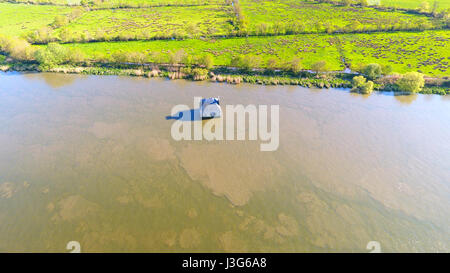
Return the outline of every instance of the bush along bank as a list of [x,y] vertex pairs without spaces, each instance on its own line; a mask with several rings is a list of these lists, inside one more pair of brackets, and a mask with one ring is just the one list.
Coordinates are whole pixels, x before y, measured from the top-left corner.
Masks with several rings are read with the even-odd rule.
[[75,64],[70,64],[45,67],[34,61],[17,61],[9,60],[5,55],[0,60],[0,71],[24,71],[70,73],[96,75],[110,75],[150,77],[164,77],[172,80],[179,79],[219,82],[234,84],[246,83],[264,85],[296,85],[309,88],[348,88],[352,92],[369,94],[375,91],[385,91],[407,93],[450,95],[450,78],[427,78],[416,72],[410,72],[403,75],[398,74],[386,75],[373,75],[373,73],[362,74],[362,72],[353,74],[334,72],[320,72],[302,71],[298,72],[265,70],[261,69],[240,69],[228,67],[218,67],[207,69],[203,67],[188,67],[177,64],[111,64],[86,62]]

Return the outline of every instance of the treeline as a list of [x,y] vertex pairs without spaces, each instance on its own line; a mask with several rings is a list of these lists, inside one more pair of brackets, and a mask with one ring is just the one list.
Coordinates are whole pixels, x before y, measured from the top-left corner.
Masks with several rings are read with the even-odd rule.
[[263,23],[250,30],[240,23],[239,27],[232,29],[227,35],[217,35],[217,30],[214,26],[210,26],[202,33],[195,24],[187,24],[185,29],[181,29],[175,30],[169,33],[155,33],[149,30],[123,32],[113,34],[105,32],[102,28],[92,31],[75,32],[67,25],[75,20],[83,14],[84,9],[76,9],[68,16],[56,16],[53,23],[35,30],[28,32],[24,37],[27,41],[33,44],[45,44],[53,42],[66,43],[77,43],[98,42],[121,41],[156,40],[169,40],[173,39],[178,40],[206,38],[214,39],[226,37],[227,38],[249,36],[267,36],[324,33],[332,34],[355,33],[364,33],[384,31],[423,31],[437,28],[433,24],[426,20],[414,21],[405,21],[391,24],[365,25],[358,21],[354,21],[346,26],[341,27],[330,24],[318,22],[311,26],[300,23],[302,22],[286,23],[277,23],[271,24]]
[[46,26],[29,32],[24,37],[27,41],[33,44],[46,44],[51,42],[66,43],[77,43],[100,42],[127,41],[138,41],[161,40],[178,40],[206,38],[222,38],[224,35],[215,35],[217,29],[211,26],[207,29],[204,37],[200,32],[196,31],[197,27],[190,28],[190,25],[187,25],[185,30],[177,30],[166,33],[155,33],[149,30],[145,30],[140,32],[133,32],[131,31],[112,34],[106,32],[101,28],[91,32],[87,30],[82,32],[75,32],[69,27],[64,26],[57,29],[50,26]]
[[22,39],[8,37],[0,34],[0,52],[7,55],[16,60],[23,61],[30,61],[34,60],[34,56],[35,50],[28,42]]
[[404,20],[396,22],[394,21],[385,23],[381,21],[375,25],[364,24],[356,20],[344,26],[339,26],[324,22],[316,22],[312,25],[304,24],[300,22],[284,23],[281,22],[272,24],[264,23],[259,24],[255,28],[250,30],[246,29],[241,29],[239,34],[244,35],[256,35],[260,36],[279,35],[304,34],[325,33],[331,34],[357,33],[383,32],[394,31],[422,31],[442,28],[441,26],[433,24],[433,23],[425,19],[415,20],[408,21]]
[[17,61],[30,62],[38,62],[42,70],[46,70],[52,67],[63,64],[79,64],[87,60],[85,54],[78,49],[70,49],[55,43],[51,43],[44,47],[39,47],[39,48],[31,46],[28,42],[22,39],[14,38],[0,35],[0,52],[5,54]]
[[[151,63],[188,66],[186,67],[196,66],[211,69],[214,65],[214,59],[212,55],[208,53],[194,56],[181,49],[176,51],[158,52],[125,52],[119,51],[115,52],[110,55],[98,55],[89,60],[83,52],[78,49],[72,49],[56,43],[50,43],[46,46],[38,47],[32,47],[26,40],[2,36],[0,36],[0,51],[5,53],[13,58],[20,61],[37,61],[40,65],[41,69],[44,70],[63,64],[73,64],[88,63],[91,61],[116,64],[132,64],[143,65]],[[248,71],[263,68],[269,71],[288,71],[294,73],[298,73],[305,69],[300,59],[296,57],[286,61],[282,61],[275,57],[264,60],[259,55],[245,54],[240,54],[231,58],[229,66]],[[324,59],[313,64],[311,69],[318,73],[328,71],[328,64]]]
[[56,43],[49,43],[48,45],[40,47],[33,47],[26,41],[22,39],[14,38],[0,35],[0,53],[4,53],[17,61],[21,61],[30,62],[34,61],[38,63],[41,70],[48,70],[60,65],[88,65],[93,62],[107,63],[119,65],[124,64],[134,64],[143,66],[150,63],[176,65],[205,67],[203,68],[209,69],[214,66],[214,59],[210,54],[206,54],[198,56],[193,56],[187,53],[182,49],[175,51],[169,51],[165,53],[161,52],[123,52],[119,51],[107,56],[103,55],[89,59],[80,49],[67,47]]

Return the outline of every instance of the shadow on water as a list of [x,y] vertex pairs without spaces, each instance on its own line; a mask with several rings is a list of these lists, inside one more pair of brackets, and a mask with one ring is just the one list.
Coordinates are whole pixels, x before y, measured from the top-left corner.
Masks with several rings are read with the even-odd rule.
[[176,114],[172,116],[166,116],[166,120],[171,120],[190,121],[197,121],[202,120],[200,113],[200,109],[189,109],[191,110],[181,111]]

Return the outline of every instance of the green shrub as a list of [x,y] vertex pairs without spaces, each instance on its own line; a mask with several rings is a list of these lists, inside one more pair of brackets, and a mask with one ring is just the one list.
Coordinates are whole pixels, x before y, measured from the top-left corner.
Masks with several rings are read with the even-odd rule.
[[278,59],[277,59],[273,57],[272,57],[268,59],[266,65],[267,69],[272,70],[276,70],[279,66],[279,64]]
[[237,67],[246,70],[251,70],[249,69],[260,67],[262,60],[260,56],[250,55],[238,55],[231,60],[231,66]]
[[373,63],[368,65],[363,68],[362,73],[369,79],[373,80],[379,78],[382,74],[382,69],[380,65],[376,63]]
[[0,51],[2,51],[6,53],[12,57],[13,59],[20,60],[27,60],[25,61],[33,60],[33,57],[35,49],[26,41],[22,39],[14,38],[0,35]]
[[194,77],[198,76],[203,77],[203,76],[207,76],[208,72],[208,70],[207,69],[199,68],[194,68],[191,73]]
[[69,56],[69,51],[64,47],[56,43],[49,43],[47,47],[41,48],[35,52],[35,59],[39,62],[41,70],[46,70],[54,67],[60,64],[68,62],[70,60]]
[[430,11],[430,4],[426,1],[424,1],[420,4],[419,11],[425,13],[429,13]]
[[425,82],[423,74],[416,72],[409,72],[405,74],[395,83],[398,85],[400,91],[411,93],[416,93],[421,91],[425,84]]
[[350,91],[354,92],[358,92],[364,94],[368,94],[372,93],[374,85],[375,84],[371,81],[366,81],[366,78],[363,76],[355,76],[353,79],[352,90]]
[[69,22],[69,20],[67,16],[57,15],[54,20],[52,24],[53,27],[55,28],[59,28],[68,24]]
[[311,69],[317,73],[323,72],[327,70],[327,66],[328,66],[326,61],[322,60],[323,61],[319,61],[313,64],[312,65]]
[[393,70],[393,67],[392,66],[388,64],[389,65],[383,65],[381,66],[382,74],[384,75],[388,75],[392,74]]
[[289,70],[295,73],[297,73],[301,71],[302,67],[301,60],[299,58],[295,57],[290,61],[289,66]]
[[186,54],[186,52],[182,49],[180,49],[175,52],[169,51],[168,55],[169,63],[172,64],[177,64],[181,63],[181,61],[185,58]]
[[213,67],[214,63],[214,61],[211,55],[207,54],[199,58],[198,63],[199,65],[203,66],[207,69],[211,69]]
[[86,60],[86,56],[84,53],[84,52],[77,48],[76,48],[69,51],[69,62],[74,64],[83,62]]

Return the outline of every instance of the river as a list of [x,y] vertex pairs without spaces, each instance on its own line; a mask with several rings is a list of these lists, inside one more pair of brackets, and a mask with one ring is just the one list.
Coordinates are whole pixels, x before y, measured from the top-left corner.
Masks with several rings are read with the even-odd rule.
[[[367,252],[366,245],[371,241],[379,242],[382,252],[450,252],[450,96],[425,95],[395,96],[391,93],[377,93],[367,96],[331,89],[308,89],[296,86],[231,85],[223,83],[197,82],[131,77],[74,75],[43,73],[0,73],[0,252],[65,252],[68,241],[78,241],[83,252]],[[166,119],[174,105],[183,104],[193,107],[194,96],[220,96],[222,105],[280,105],[279,148],[272,152],[260,152],[260,141],[175,141],[170,134],[174,120]]]

